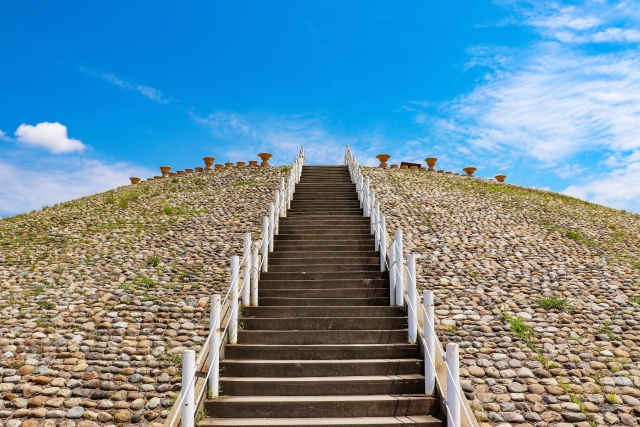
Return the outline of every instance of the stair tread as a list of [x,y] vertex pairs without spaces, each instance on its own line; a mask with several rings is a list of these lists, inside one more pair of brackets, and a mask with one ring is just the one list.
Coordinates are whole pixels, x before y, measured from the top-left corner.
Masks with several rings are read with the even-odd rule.
[[393,380],[424,380],[424,376],[417,374],[402,374],[400,375],[354,376],[326,376],[304,377],[221,377],[220,379],[225,381],[248,382],[260,381],[263,382],[290,382],[294,383],[309,382],[354,382],[361,381],[376,382],[381,382]]
[[414,400],[431,399],[431,396],[416,394],[410,394],[406,395],[340,395],[318,396],[221,396],[215,399],[207,399],[207,401],[242,402],[308,402],[306,401],[317,402],[347,401],[354,402],[389,401]]
[[208,418],[200,422],[200,426],[299,426],[303,425],[316,426],[343,426],[360,425],[364,426],[371,425],[396,425],[400,426],[420,423],[429,424],[441,423],[442,422],[438,419],[428,415],[415,415],[417,416],[404,417],[400,416],[394,417],[364,417],[342,418],[251,418],[218,419]]

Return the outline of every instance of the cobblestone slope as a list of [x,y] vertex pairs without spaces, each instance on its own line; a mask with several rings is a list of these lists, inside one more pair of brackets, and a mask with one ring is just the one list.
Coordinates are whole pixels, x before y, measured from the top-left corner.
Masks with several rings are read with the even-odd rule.
[[208,295],[223,292],[228,284],[229,256],[240,253],[243,233],[248,231],[257,236],[268,205],[287,168],[244,168],[201,173],[137,184],[0,221],[0,426],[34,426],[157,425],[163,421],[180,387],[180,353],[188,347],[197,351],[208,333]]
[[476,179],[410,170],[365,168],[364,174],[370,176],[390,232],[399,227],[404,230],[405,253],[421,254],[417,269],[419,288],[433,290],[437,297],[436,315],[440,318],[439,334],[442,342],[457,341],[461,346],[463,386],[479,421],[485,425],[544,426],[637,425],[640,403],[640,216],[591,204],[556,194]]

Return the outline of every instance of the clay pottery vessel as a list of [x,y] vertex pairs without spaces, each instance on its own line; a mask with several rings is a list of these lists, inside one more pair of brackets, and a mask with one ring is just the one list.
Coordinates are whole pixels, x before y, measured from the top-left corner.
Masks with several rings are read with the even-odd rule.
[[419,169],[418,166],[410,166],[409,169],[413,170],[417,170]]
[[153,178],[148,178],[147,181],[152,181],[155,179]]
[[451,171],[446,171],[445,174],[450,175],[454,173]]
[[400,169],[407,169],[409,168],[408,165],[400,165]]
[[437,163],[437,158],[426,158],[425,161],[427,163],[428,167],[428,171],[436,171],[435,167],[436,161]]
[[393,164],[389,167],[392,168],[398,168],[398,165],[397,164]]
[[204,169],[201,167],[195,167],[195,171],[198,172],[203,172]]
[[380,154],[375,157],[380,161],[380,163],[379,167],[382,168],[387,168],[387,166],[388,166],[386,162],[391,158],[391,155],[385,154]]
[[259,153],[258,156],[262,161],[261,166],[270,166],[270,164],[268,162],[269,159],[273,157],[273,155],[269,153]]
[[497,181],[503,183],[505,181],[506,177],[506,175],[496,175],[495,178]]
[[442,174],[446,171],[442,170],[437,170],[437,173],[440,173]]
[[172,168],[169,166],[160,166],[160,169],[162,173],[162,176],[165,177],[169,176],[169,172],[170,172]]
[[174,172],[171,172],[167,175],[170,177],[174,177],[178,174]]
[[428,170],[427,169],[426,167],[420,167],[419,170],[424,171]]
[[224,169],[224,165],[220,164],[216,164],[215,167],[216,170]]
[[258,165],[258,161],[252,160],[250,161],[249,162],[249,166],[252,167],[257,167]]
[[156,179],[160,179],[163,177],[161,176],[155,176],[152,178]]
[[240,168],[245,166],[246,162],[237,162],[237,167],[239,167]]
[[478,169],[474,167],[468,167],[463,169],[463,171],[468,175],[466,176],[472,177],[474,172]]
[[178,171],[176,172],[178,176],[186,175],[185,171]]
[[194,173],[194,170],[192,169],[185,169],[185,173],[189,174]]
[[215,160],[215,158],[213,157],[203,157],[203,160],[205,164],[205,170],[212,170],[212,167],[211,167]]
[[136,177],[130,177],[131,184],[136,184],[140,182],[141,180],[140,178]]
[[452,175],[456,176],[460,176],[460,174],[459,173],[455,173]]
[[230,162],[226,162],[225,164],[226,168],[230,169],[234,168],[234,163]]

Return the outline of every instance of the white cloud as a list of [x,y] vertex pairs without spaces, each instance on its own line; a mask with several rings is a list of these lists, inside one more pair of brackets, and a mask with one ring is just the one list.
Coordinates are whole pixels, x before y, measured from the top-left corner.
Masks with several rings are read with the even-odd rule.
[[634,162],[621,169],[617,169],[603,176],[592,178],[588,183],[580,185],[572,185],[565,189],[562,193],[572,196],[592,201],[600,204],[633,211],[640,212],[640,173],[640,162]]
[[257,159],[256,154],[263,151],[271,152],[277,155],[273,158],[273,164],[290,164],[298,153],[300,147],[304,145],[308,164],[342,164],[346,144],[358,143],[358,139],[343,136],[329,131],[319,119],[300,116],[265,116],[257,114],[242,114],[231,112],[218,112],[205,117],[191,114],[192,118],[200,124],[207,127],[215,136],[233,143],[223,156],[230,161]]
[[616,150],[632,150],[640,148],[640,87],[640,57],[634,52],[622,52],[607,54],[591,55],[569,49],[556,43],[545,43],[537,47],[533,54],[519,60],[508,69],[486,81],[469,94],[459,97],[447,106],[452,119],[440,122],[438,127],[457,133],[474,146],[495,151],[507,148],[552,164],[577,153],[597,148]]
[[93,159],[69,158],[63,162],[50,159],[39,160],[35,159],[26,166],[15,164],[0,160],[0,214],[9,215],[27,212],[32,210],[104,191],[116,187],[129,184],[129,176],[137,176],[143,178],[154,175],[151,171],[128,164],[121,163],[109,164]]
[[12,139],[6,135],[6,133],[1,130],[0,131],[0,140],[7,141],[11,141]]
[[173,100],[167,97],[159,90],[150,86],[142,85],[117,76],[115,74],[109,73],[97,72],[80,66],[80,70],[83,72],[100,78],[124,89],[136,91],[151,100],[164,105],[169,103]]
[[[414,113],[414,122],[433,130],[438,139],[447,143],[451,152],[460,151],[461,146],[471,148],[478,162],[495,167],[509,165],[544,170],[558,177],[576,182],[565,190],[569,194],[612,206],[640,209],[640,192],[634,182],[640,182],[638,167],[640,156],[640,54],[635,43],[640,42],[640,14],[638,3],[595,1],[586,0],[580,7],[566,6],[561,3],[532,1],[516,4],[516,10],[522,18],[520,25],[533,27],[540,37],[518,52],[505,47],[477,46],[469,49],[471,56],[468,67],[480,65],[492,70],[471,92],[460,96],[441,107],[439,116],[419,111]],[[602,47],[593,43],[609,43],[615,47]]]
[[20,125],[16,131],[17,141],[21,143],[46,149],[54,153],[61,153],[79,151],[84,150],[85,146],[82,142],[76,139],[69,138],[67,134],[67,127],[57,122],[54,123],[44,122],[35,126],[24,124]]

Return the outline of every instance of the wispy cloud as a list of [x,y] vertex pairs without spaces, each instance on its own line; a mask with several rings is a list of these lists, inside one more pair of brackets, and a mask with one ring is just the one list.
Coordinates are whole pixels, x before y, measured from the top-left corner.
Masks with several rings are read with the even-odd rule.
[[340,164],[343,160],[345,145],[350,144],[359,144],[364,140],[373,141],[376,137],[372,135],[361,137],[349,137],[328,129],[322,120],[318,118],[295,115],[267,115],[256,113],[243,114],[232,112],[218,112],[205,116],[199,116],[192,113],[192,118],[201,125],[206,127],[217,137],[230,143],[225,155],[231,158],[243,159],[261,151],[278,153],[274,161],[279,164],[289,164],[297,154],[301,146],[304,146],[308,161],[313,164]]
[[12,141],[12,139],[6,135],[6,133],[1,130],[0,131],[0,141]]
[[[597,1],[587,1],[581,6],[568,6],[558,2],[533,2],[511,3],[520,17],[519,25],[529,26],[539,33],[539,38],[520,51],[500,46],[477,46],[470,49],[469,67],[484,66],[492,70],[474,90],[442,105],[437,113],[422,111],[414,114],[414,121],[429,128],[439,139],[449,142],[453,149],[467,148],[488,164],[505,165],[520,161],[534,161],[559,177],[578,181],[566,189],[567,193],[617,207],[640,210],[640,193],[628,185],[640,176],[636,162],[640,153],[640,54],[636,46],[640,39],[640,32],[636,29],[640,20],[637,3]],[[585,164],[580,157],[590,153],[590,164]],[[608,43],[608,48],[597,44]],[[607,194],[606,187],[613,190]]]
[[63,161],[50,158],[36,159],[30,159],[29,164],[20,164],[0,159],[0,214],[11,215],[25,212],[45,206],[101,192],[116,187],[129,184],[129,176],[150,177],[152,172],[140,167],[125,163],[116,163],[110,164],[94,159],[71,157]]
[[151,100],[164,105],[174,101],[172,98],[166,96],[159,90],[150,86],[139,84],[131,80],[128,80],[111,73],[98,72],[84,67],[80,67],[80,70],[85,73],[102,79],[108,82],[125,89],[139,92],[141,94]]

